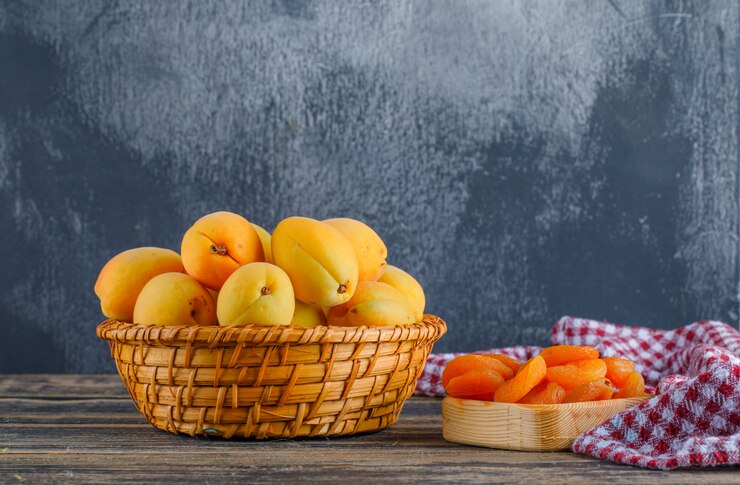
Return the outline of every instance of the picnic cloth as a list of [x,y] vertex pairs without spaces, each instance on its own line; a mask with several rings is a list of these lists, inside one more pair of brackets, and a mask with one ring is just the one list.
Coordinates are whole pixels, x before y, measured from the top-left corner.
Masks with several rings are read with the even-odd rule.
[[[552,327],[552,344],[589,345],[598,349],[602,357],[617,356],[633,360],[637,371],[641,372],[648,386],[656,386],[654,397],[615,416],[609,420],[579,436],[572,445],[572,451],[619,463],[666,470],[687,467],[703,467],[740,464],[740,333],[729,325],[716,321],[702,321],[672,330],[661,330],[620,325],[580,318],[563,317]],[[445,364],[462,353],[431,354],[417,385],[416,394],[426,396],[445,396],[441,378]],[[542,348],[531,346],[515,346],[478,351],[472,353],[501,353],[524,361],[538,354]]]

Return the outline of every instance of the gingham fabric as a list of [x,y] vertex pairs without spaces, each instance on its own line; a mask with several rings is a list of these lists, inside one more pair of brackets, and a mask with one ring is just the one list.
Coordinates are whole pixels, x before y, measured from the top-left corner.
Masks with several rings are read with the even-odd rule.
[[[728,325],[714,321],[705,321],[668,331],[618,325],[593,320],[564,317],[553,326],[552,344],[589,345],[596,347],[604,357],[617,356],[631,359],[650,385],[657,385],[657,395],[578,437],[572,445],[573,451],[620,463],[667,470],[684,467],[740,464],[740,333]],[[428,396],[445,396],[440,376],[446,363],[459,354],[431,354],[415,393]],[[524,361],[540,352],[540,347],[519,346],[481,351],[475,353],[502,353]]]

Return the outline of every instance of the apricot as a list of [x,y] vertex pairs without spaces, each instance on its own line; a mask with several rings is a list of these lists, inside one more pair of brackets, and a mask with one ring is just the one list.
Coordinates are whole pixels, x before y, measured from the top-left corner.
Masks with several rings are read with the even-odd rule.
[[204,285],[214,290],[220,290],[227,278],[238,268],[248,263],[264,261],[264,254],[259,235],[252,225],[243,217],[233,213],[222,211],[206,215],[197,220],[186,232],[183,238],[181,246],[182,261],[186,271]]
[[391,286],[384,283],[372,281],[359,281],[354,294],[346,303],[330,308],[327,317],[328,325],[345,326],[376,326],[406,324],[414,323],[414,316],[403,294]]
[[134,309],[138,295],[149,280],[156,276],[164,273],[175,272],[183,273],[184,269],[180,256],[172,250],[154,247],[142,247],[121,252],[109,260],[101,270],[94,287],[95,294],[99,297],[102,313],[109,318],[129,322],[133,321]]
[[605,363],[599,359],[586,360],[571,362],[569,364],[549,367],[546,372],[549,381],[558,383],[562,387],[569,390],[586,383],[605,377],[607,368]]
[[287,274],[281,268],[269,263],[258,262],[245,265],[233,272],[223,285],[219,294],[217,308],[218,323],[223,326],[229,326],[250,324],[267,325],[289,325],[293,317],[295,308],[295,299],[293,287]]
[[608,400],[611,399],[614,392],[613,386],[609,380],[604,378],[600,378],[593,381],[585,383],[566,391],[564,403],[569,403]]
[[566,395],[566,391],[556,383],[544,381],[532,389],[528,394],[518,401],[518,403],[525,404],[558,404],[564,402]]
[[595,348],[588,346],[557,345],[545,348],[540,354],[545,361],[548,367],[557,366],[574,361],[590,359],[596,359],[600,356],[598,352]]
[[507,381],[496,390],[494,398],[495,402],[515,403],[522,399],[536,386],[542,382],[546,375],[547,368],[544,359],[540,356],[536,356],[524,364],[513,378]]
[[302,302],[299,300],[295,300],[295,310],[290,324],[296,326],[312,328],[317,326],[326,325],[326,317],[324,312],[321,307],[312,306]]
[[358,261],[351,244],[340,232],[328,224],[308,218],[298,217],[290,217],[280,222],[272,234],[272,255],[275,263],[287,273],[293,285],[296,298],[311,305],[322,306],[334,306],[347,302],[354,294],[358,279]]
[[482,354],[480,355],[497,360],[507,366],[515,373],[518,371],[522,364],[521,362],[515,359],[510,357],[503,354]]
[[271,234],[262,227],[252,222],[251,224],[257,233],[260,239],[262,245],[264,256],[264,261],[268,263],[274,263],[272,256],[271,243]]
[[456,357],[445,366],[442,376],[442,385],[446,387],[450,380],[473,370],[486,369],[493,371],[499,374],[504,380],[513,377],[514,373],[510,368],[497,360],[489,358],[488,356],[475,354],[467,354]]
[[336,229],[351,243],[358,262],[358,280],[363,281],[377,281],[383,274],[386,267],[387,249],[383,241],[374,230],[362,222],[348,218],[335,218],[322,221]]
[[405,295],[414,314],[415,323],[423,320],[425,304],[425,295],[422,287],[416,279],[408,273],[392,265],[388,265],[383,274],[378,281],[388,284],[398,290]]
[[453,397],[464,399],[471,399],[493,401],[496,390],[504,383],[504,379],[497,373],[489,369],[482,368],[472,370],[451,379],[445,387],[447,394]]
[[216,307],[210,293],[207,289],[191,276],[181,273],[165,273],[157,276],[148,281],[139,294],[135,305],[133,319],[134,323],[163,326],[168,325],[211,325],[216,324]]
[[620,398],[639,397],[645,394],[645,385],[643,377],[639,372],[633,371],[627,377],[623,385],[614,396],[614,398]]
[[602,359],[606,365],[607,370],[606,374],[606,378],[610,380],[616,387],[621,387],[625,384],[626,380],[632,371],[634,371],[634,363],[630,360],[617,357],[610,357]]

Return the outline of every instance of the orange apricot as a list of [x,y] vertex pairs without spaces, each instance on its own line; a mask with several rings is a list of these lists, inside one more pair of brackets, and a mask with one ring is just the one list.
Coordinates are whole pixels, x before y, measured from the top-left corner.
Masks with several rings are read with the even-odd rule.
[[486,357],[495,359],[499,361],[507,366],[515,373],[518,371],[522,364],[521,362],[515,359],[510,357],[503,354],[480,354]]
[[536,356],[523,365],[514,377],[503,384],[496,390],[494,398],[495,402],[500,402],[515,403],[525,396],[545,378],[547,369],[544,359],[540,356]]
[[200,218],[186,231],[181,244],[181,253],[183,264],[187,273],[207,287],[218,291],[231,274],[239,268],[249,263],[264,261],[264,254],[261,241],[257,232],[251,224],[243,217],[233,213],[222,211],[209,214]]
[[518,403],[525,404],[557,404],[562,403],[565,398],[566,392],[563,388],[556,383],[552,382],[544,381],[532,389],[528,394],[518,401]]
[[421,322],[423,319],[425,304],[426,303],[425,296],[422,286],[415,278],[405,271],[392,265],[387,265],[382,275],[377,281],[388,284],[399,290],[407,299],[410,307],[414,313],[415,322]]
[[515,375],[515,371],[505,364],[499,360],[484,355],[487,365],[497,372],[506,380],[510,379]]
[[183,273],[184,269],[180,256],[172,250],[154,247],[142,247],[124,251],[110,259],[101,270],[94,287],[95,294],[99,297],[102,312],[106,317],[127,322],[133,322],[134,309],[137,298],[144,286],[154,277],[164,273],[174,272]]
[[251,224],[257,233],[260,239],[262,245],[264,257],[264,262],[273,263],[272,253],[271,246],[271,234],[267,230],[260,226],[252,222]]
[[358,265],[358,281],[377,281],[384,273],[387,265],[386,260],[388,252],[384,243],[377,233],[370,227],[362,222],[348,218],[335,218],[322,221],[338,230],[348,240],[356,254]]
[[443,386],[446,386],[450,380],[466,373],[472,370],[487,369],[497,372],[505,380],[514,376],[514,374],[512,370],[500,362],[482,355],[472,354],[467,354],[455,358],[446,365],[443,371],[442,378]]
[[219,324],[223,326],[243,326],[247,324],[270,325],[288,325],[293,317],[295,308],[295,301],[294,292],[288,275],[281,269],[273,264],[262,262],[255,262],[243,266],[234,271],[223,285],[217,300],[217,315]]
[[315,306],[335,306],[347,302],[354,294],[358,280],[358,262],[352,245],[340,232],[328,224],[308,218],[300,217],[290,217],[281,221],[272,233],[272,255],[276,265],[282,268],[289,276],[294,287],[296,299]]
[[634,363],[630,360],[617,357],[610,357],[601,359],[605,362],[607,369],[606,377],[617,387],[620,388],[625,384],[627,378],[634,369]]
[[549,367],[546,372],[548,380],[556,383],[567,390],[569,390],[586,383],[605,377],[606,373],[606,364],[600,359],[585,360],[577,361],[564,365]]
[[606,400],[610,399],[614,393],[614,389],[610,381],[604,378],[600,378],[580,385],[566,391],[564,403],[584,402]]
[[490,369],[484,368],[474,369],[450,379],[445,388],[449,396],[465,399],[487,400],[490,401],[494,399],[494,395],[497,389],[504,383],[504,379],[496,372]]
[[290,324],[294,326],[312,328],[319,326],[326,325],[326,316],[322,308],[309,305],[296,299],[294,313]]
[[175,272],[159,274],[147,282],[138,295],[134,309],[133,322],[138,324],[164,326],[195,325],[213,325],[217,323],[216,305],[207,289],[192,277],[186,274]]
[[540,354],[545,361],[548,367],[556,366],[575,361],[589,359],[595,359],[599,357],[599,353],[595,348],[588,346],[557,345],[545,348]]
[[330,307],[326,320],[328,325],[341,326],[379,326],[405,324],[414,324],[414,317],[407,300],[401,292],[393,287],[384,283],[373,281],[358,281],[355,291],[351,298],[342,304]]
[[624,384],[614,396],[616,399],[623,398],[638,397],[645,394],[645,385],[643,377],[639,372],[633,371],[627,377]]

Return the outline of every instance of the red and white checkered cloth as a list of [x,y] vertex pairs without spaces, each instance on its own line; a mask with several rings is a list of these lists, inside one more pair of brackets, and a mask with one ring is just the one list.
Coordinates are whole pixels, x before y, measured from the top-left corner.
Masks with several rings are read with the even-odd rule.
[[[648,385],[657,385],[657,396],[619,414],[603,424],[579,436],[572,445],[573,451],[616,462],[666,470],[694,466],[740,465],[740,333],[729,325],[715,321],[703,321],[669,331],[619,325],[591,320],[564,317],[553,326],[552,344],[589,345],[596,347],[603,357],[616,356],[632,359]],[[440,377],[445,365],[460,353],[431,354],[417,385],[416,394],[428,396],[445,396]],[[507,348],[484,350],[475,353],[501,353],[524,361],[540,353],[541,347],[517,346]]]

